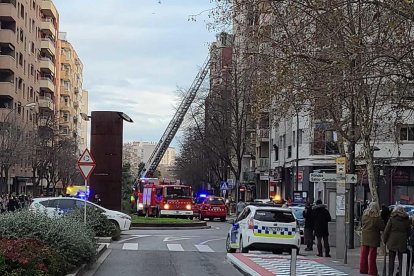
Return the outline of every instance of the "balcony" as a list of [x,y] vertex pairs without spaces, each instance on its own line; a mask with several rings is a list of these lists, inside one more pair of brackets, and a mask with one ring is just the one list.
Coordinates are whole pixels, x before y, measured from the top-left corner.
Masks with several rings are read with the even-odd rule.
[[53,0],[42,0],[40,6],[42,13],[47,16],[56,19],[58,18],[58,13],[56,8],[52,1]]
[[54,41],[53,41],[49,38],[42,38],[41,43],[41,48],[47,50],[48,52],[54,56],[56,55],[56,50],[55,46]]
[[269,142],[269,136],[270,130],[268,129],[259,129],[257,132],[257,138],[259,142]]
[[16,36],[14,31],[9,29],[0,29],[0,37],[2,38],[1,43],[8,43],[12,44],[16,40]]
[[39,108],[43,108],[48,109],[51,111],[55,110],[54,109],[53,99],[52,101],[52,99],[48,97],[40,96],[39,99],[38,104],[39,102]]
[[15,58],[9,55],[0,55],[0,69],[4,69],[15,72],[16,67],[16,62]]
[[0,95],[8,95],[13,94],[11,93],[15,91],[14,83],[10,82],[0,82]]
[[46,69],[50,71],[50,72],[54,74],[55,72],[55,66],[52,60],[48,58],[44,57],[42,57],[38,60],[40,60],[40,68],[42,69]]
[[258,161],[257,166],[257,170],[262,171],[268,170],[269,168],[269,158],[259,158]]
[[322,141],[318,142],[314,142],[310,143],[311,151],[311,155],[336,155],[340,154],[339,148],[337,142],[331,142]]
[[56,34],[56,30],[53,19],[51,18],[46,18],[42,19],[40,26],[42,30],[43,31],[48,34],[52,36],[55,36]]
[[40,80],[39,85],[41,89],[45,90],[49,90],[49,91],[54,93],[55,90],[55,86],[53,82],[50,78],[44,77],[43,76]]
[[60,94],[63,95],[71,95],[71,89],[69,87],[62,85],[60,87]]
[[8,20],[17,21],[17,15],[16,4],[16,0],[2,0],[0,3],[0,18]]

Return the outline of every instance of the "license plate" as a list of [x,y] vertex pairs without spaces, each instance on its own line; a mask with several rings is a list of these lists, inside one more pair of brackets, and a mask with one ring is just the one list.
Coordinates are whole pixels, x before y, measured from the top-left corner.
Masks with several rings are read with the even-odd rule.
[[280,232],[284,231],[283,230],[283,228],[279,227],[269,227],[269,231]]

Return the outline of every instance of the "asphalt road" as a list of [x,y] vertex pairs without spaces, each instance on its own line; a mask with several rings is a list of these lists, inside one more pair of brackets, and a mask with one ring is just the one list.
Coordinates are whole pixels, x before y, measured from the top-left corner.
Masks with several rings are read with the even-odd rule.
[[99,276],[128,275],[152,276],[159,275],[201,276],[212,275],[240,276],[242,274],[230,264],[226,259],[225,240],[227,232],[230,226],[228,223],[214,222],[208,222],[212,229],[184,230],[132,230],[124,232],[120,241],[111,243],[107,251],[101,259],[105,259],[93,275]]

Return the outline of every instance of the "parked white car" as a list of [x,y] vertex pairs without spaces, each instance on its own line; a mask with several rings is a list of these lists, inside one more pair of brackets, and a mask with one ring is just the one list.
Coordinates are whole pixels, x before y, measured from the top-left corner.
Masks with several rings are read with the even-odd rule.
[[[46,212],[50,217],[59,216],[68,213],[78,208],[84,208],[85,201],[83,199],[67,197],[51,197],[47,198],[34,198],[29,208],[30,210],[37,211]],[[88,201],[86,202],[88,207],[97,209],[102,211],[102,213],[122,231],[129,230],[131,223],[131,217],[128,215],[121,212],[110,210],[91,202]]]
[[299,226],[296,219],[293,214],[291,209],[277,207],[248,205],[233,223],[226,240],[226,246],[227,252],[233,253],[237,251],[243,253],[248,253],[249,250],[256,250],[271,251],[276,254],[284,252],[290,252],[294,247],[299,251],[301,240]]

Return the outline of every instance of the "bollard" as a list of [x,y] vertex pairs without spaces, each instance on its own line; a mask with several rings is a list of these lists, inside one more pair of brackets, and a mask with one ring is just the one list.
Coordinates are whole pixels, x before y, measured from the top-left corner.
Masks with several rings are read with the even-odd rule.
[[297,254],[297,250],[298,249],[294,248],[291,250],[291,254],[290,271],[290,276],[296,276],[296,268]]
[[402,268],[399,274],[399,275],[403,276],[401,275],[407,275],[407,255],[408,257],[407,253],[403,253],[402,258]]

